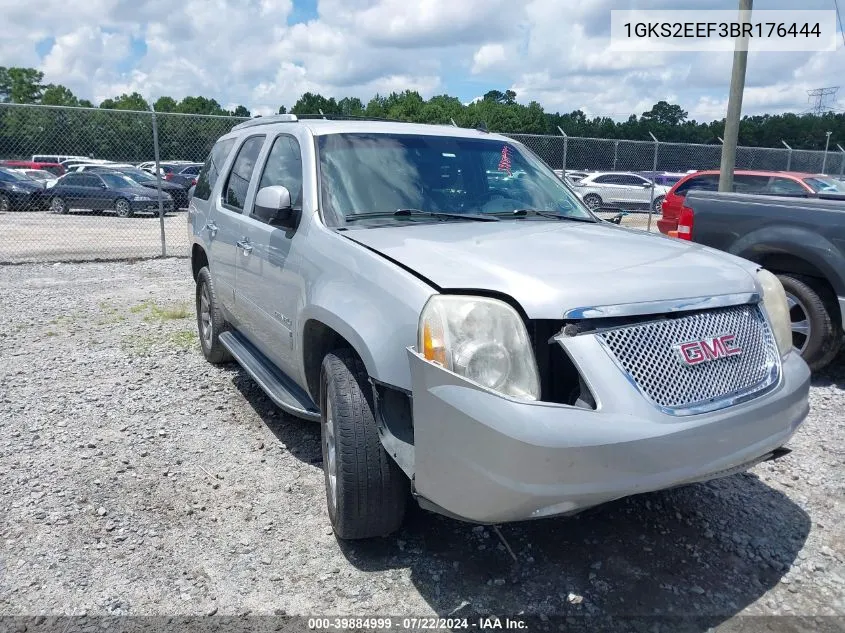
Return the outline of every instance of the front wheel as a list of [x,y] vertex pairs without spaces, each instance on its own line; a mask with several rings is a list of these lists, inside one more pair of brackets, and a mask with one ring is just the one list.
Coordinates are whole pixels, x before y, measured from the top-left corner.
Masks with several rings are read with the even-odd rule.
[[126,199],[120,198],[115,203],[115,212],[118,217],[125,218],[132,217],[133,213],[130,203]]
[[820,370],[829,364],[837,355],[842,345],[843,334],[837,311],[830,297],[825,301],[825,293],[818,288],[818,283],[810,279],[794,275],[780,274],[778,276],[785,290],[790,314],[793,347],[802,357],[812,370]]
[[408,480],[398,466],[388,455],[381,444],[374,416],[373,394],[363,362],[350,349],[340,349],[326,355],[321,366],[320,400],[323,464],[329,517],[335,533],[340,539],[361,539],[388,535],[401,527],[404,518],[409,490]]

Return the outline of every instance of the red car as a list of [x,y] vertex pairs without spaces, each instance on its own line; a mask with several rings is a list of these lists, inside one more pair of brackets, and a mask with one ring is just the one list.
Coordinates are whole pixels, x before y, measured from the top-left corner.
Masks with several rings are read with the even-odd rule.
[[[736,170],[734,176],[734,191],[738,193],[761,194],[789,196],[814,197],[821,193],[828,193],[845,195],[845,183],[823,175],[797,172],[742,170]],[[720,173],[717,169],[692,173],[677,182],[666,195],[662,205],[662,216],[657,222],[658,229],[661,233],[677,237],[678,222],[686,193],[693,190],[717,191]]]
[[12,169],[34,169],[47,171],[57,176],[65,175],[66,171],[63,165],[56,163],[35,162],[24,160],[4,160],[0,162],[0,166]]

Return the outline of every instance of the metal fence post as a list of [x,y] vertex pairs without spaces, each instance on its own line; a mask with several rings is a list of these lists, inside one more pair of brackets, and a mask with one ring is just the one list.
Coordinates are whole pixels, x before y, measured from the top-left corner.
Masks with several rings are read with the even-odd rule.
[[781,140],[782,144],[787,148],[788,152],[788,157],[787,162],[786,171],[791,171],[792,154],[793,150],[784,140]]
[[842,145],[838,144],[837,145],[838,148],[842,153],[840,160],[840,178],[842,178],[845,171],[845,149],[843,149]]
[[619,141],[617,140],[615,141],[614,142],[614,148],[613,167],[612,171],[616,171],[617,167],[618,153],[618,149]]
[[564,138],[563,152],[562,161],[562,174],[565,179],[566,173],[567,156],[568,144],[568,137],[561,127],[557,126],[558,130]]
[[[652,181],[649,209],[647,232],[651,232],[652,218],[654,210],[654,204],[655,182]],[[649,133],[654,142],[653,172],[657,172],[659,140],[650,132]]]
[[161,237],[162,257],[166,257],[166,245],[164,220],[163,199],[161,184],[160,160],[158,134],[156,115],[153,104],[150,105],[152,121],[154,155],[157,187],[158,200],[160,224]]

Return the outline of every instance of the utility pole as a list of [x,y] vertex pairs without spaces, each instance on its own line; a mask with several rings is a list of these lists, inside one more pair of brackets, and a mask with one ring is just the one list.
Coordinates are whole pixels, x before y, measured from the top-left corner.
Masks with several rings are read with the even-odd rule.
[[[722,149],[719,188],[720,192],[729,192],[733,190],[733,176],[736,160],[736,151],[747,65],[748,47],[748,37],[742,37],[736,39],[725,129]],[[750,21],[753,0],[739,0],[739,21],[744,24]]]

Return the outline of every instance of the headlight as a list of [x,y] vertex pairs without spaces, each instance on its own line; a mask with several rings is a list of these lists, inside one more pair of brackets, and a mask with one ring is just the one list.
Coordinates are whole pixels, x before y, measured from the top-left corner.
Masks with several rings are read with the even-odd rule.
[[790,311],[783,286],[777,277],[769,271],[762,269],[758,271],[758,278],[763,290],[763,306],[767,314],[774,333],[779,351],[782,356],[788,353],[793,348]]
[[18,185],[12,184],[8,187],[11,192],[20,193],[24,193],[28,190]]
[[482,386],[512,397],[536,400],[540,397],[538,372],[527,332],[521,318],[513,308],[502,301],[483,297],[452,295],[435,295],[428,301],[421,314],[418,335],[418,350],[428,360]]

